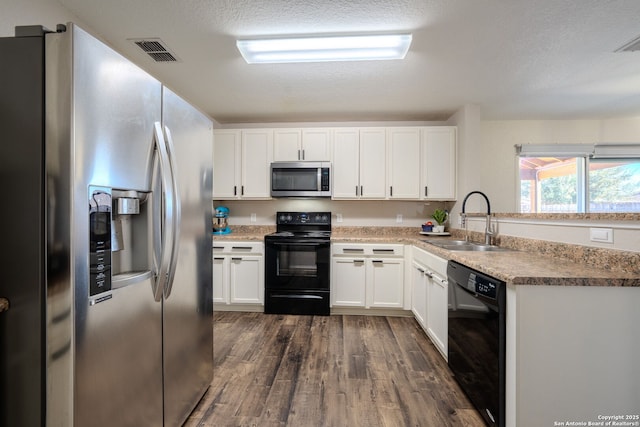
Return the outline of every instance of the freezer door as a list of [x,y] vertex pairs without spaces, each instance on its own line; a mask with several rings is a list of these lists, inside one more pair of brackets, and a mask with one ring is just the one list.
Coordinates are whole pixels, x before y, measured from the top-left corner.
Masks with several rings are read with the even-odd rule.
[[[49,399],[52,411],[61,406],[55,401],[61,396],[73,396],[73,423],[57,423],[52,420],[50,425],[99,426],[158,426],[163,424],[162,365],[162,304],[154,299],[150,243],[140,239],[151,238],[147,230],[136,231],[135,223],[144,223],[142,214],[120,219],[132,222],[130,240],[125,236],[125,249],[113,255],[111,270],[112,278],[111,289],[97,289],[91,280],[90,222],[91,188],[112,189],[115,203],[117,190],[130,190],[136,194],[150,193],[151,188],[154,124],[161,119],[161,84],[147,73],[78,27],[71,24],[66,33],[60,35],[63,47],[71,51],[68,74],[59,72],[64,64],[52,64],[53,78],[72,79],[68,85],[54,81],[47,83],[47,89],[55,92],[46,99],[53,103],[49,113],[65,116],[56,105],[69,98],[68,126],[72,131],[65,131],[64,126],[52,132],[52,141],[58,140],[58,152],[66,152],[71,161],[70,176],[51,183],[60,195],[72,193],[72,201],[57,204],[71,207],[71,216],[62,212],[55,218],[68,222],[72,266],[73,322],[72,356],[59,359],[72,361],[72,390],[51,390]],[[59,370],[51,369],[51,387],[57,387]],[[140,201],[140,211],[147,209]],[[132,251],[128,258],[121,254]],[[56,230],[65,228],[54,224]]]
[[174,279],[165,289],[163,306],[165,414],[165,426],[181,425],[201,398],[211,382],[213,373],[212,288],[211,222],[212,218],[212,151],[213,133],[211,120],[169,90],[163,88],[163,123],[168,149],[171,154],[173,174],[177,185],[176,193],[180,200],[179,212],[180,224],[175,234],[178,240],[174,249],[173,267],[170,272]]

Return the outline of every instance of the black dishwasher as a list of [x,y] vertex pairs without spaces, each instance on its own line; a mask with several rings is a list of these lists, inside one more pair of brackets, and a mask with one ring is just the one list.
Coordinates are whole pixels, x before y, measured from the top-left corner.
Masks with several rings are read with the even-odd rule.
[[489,426],[505,427],[505,348],[506,324],[505,320],[506,296],[506,283],[454,261],[449,261],[447,271],[449,285],[453,287],[449,295],[448,336],[448,364],[456,380]]

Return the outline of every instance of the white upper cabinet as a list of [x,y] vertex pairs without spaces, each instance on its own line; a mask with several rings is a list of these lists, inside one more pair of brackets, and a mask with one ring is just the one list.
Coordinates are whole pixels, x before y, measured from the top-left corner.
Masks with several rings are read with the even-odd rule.
[[362,129],[356,128],[336,128],[334,134],[332,171],[333,177],[333,199],[384,199],[386,195],[385,191],[386,183],[386,144],[385,128]]
[[270,166],[273,154],[273,131],[268,129],[250,129],[246,130],[217,130],[214,134],[214,154],[213,195],[214,199],[265,199],[270,198]]
[[456,127],[450,126],[434,126],[423,128],[422,139],[422,152],[421,156],[422,160],[421,175],[421,191],[420,198],[427,200],[456,200],[456,151],[457,131]]
[[391,199],[420,199],[420,161],[421,129],[417,127],[411,127],[409,128],[389,128],[387,131],[387,162],[388,184],[388,197]]
[[217,199],[234,199],[239,197],[238,193],[241,177],[241,130],[218,130],[214,132],[213,169],[213,197]]
[[274,130],[274,161],[327,161],[331,159],[331,129],[278,129]]
[[241,197],[247,199],[259,199],[270,198],[270,165],[272,161],[273,145],[273,134],[271,130],[264,129],[243,130],[242,139],[242,180]]
[[309,161],[329,161],[331,158],[332,136],[332,129],[302,129],[302,160]]
[[386,195],[386,137],[384,128],[366,128],[360,130],[360,198],[367,199],[384,199]]
[[360,159],[359,148],[360,146],[358,129],[348,129],[336,129],[334,133],[334,156],[332,164],[332,181],[333,185],[332,194],[332,198],[337,199],[351,199],[358,198],[360,182]]
[[214,199],[270,199],[270,164],[274,161],[332,161],[332,199],[456,200],[456,161],[457,129],[453,126],[416,126],[408,127],[295,128],[226,130],[215,131],[214,150]]

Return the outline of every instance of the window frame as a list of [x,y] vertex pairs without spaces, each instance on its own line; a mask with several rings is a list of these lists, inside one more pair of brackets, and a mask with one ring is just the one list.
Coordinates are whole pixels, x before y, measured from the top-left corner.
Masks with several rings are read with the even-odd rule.
[[[520,164],[520,157],[530,158],[551,157],[570,159],[576,158],[576,212],[570,213],[590,213],[590,186],[589,177],[591,169],[590,164],[592,159],[600,160],[607,159],[614,161],[640,161],[640,143],[605,143],[601,144],[515,144],[516,152],[515,160],[516,164],[516,211],[520,213],[527,213],[522,211],[522,184]],[[541,213],[536,205],[536,213]]]

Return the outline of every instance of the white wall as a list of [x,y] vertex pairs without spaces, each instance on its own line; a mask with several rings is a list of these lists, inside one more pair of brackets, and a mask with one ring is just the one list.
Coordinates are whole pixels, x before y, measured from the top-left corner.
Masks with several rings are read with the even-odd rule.
[[9,37],[15,34],[14,30],[15,26],[30,25],[42,25],[55,32],[56,24],[65,24],[68,22],[80,23],[85,29],[90,30],[81,23],[79,19],[62,6],[57,1],[37,0],[0,0],[0,37]]
[[[480,182],[491,194],[492,206],[496,212],[517,212],[516,194],[517,168],[514,144],[561,144],[611,142],[640,142],[640,117],[629,118],[598,120],[534,120],[502,121],[482,121],[480,127],[481,143],[482,149],[480,153],[473,153],[473,158],[480,159]],[[460,154],[464,159],[469,154],[461,150]]]
[[[321,199],[279,199],[277,200],[251,201],[220,201],[214,200],[214,206],[227,206],[230,210],[229,224],[233,229],[233,225],[275,225],[275,215],[277,211],[332,211],[332,226],[389,226],[416,227],[417,232],[419,226],[430,218],[430,214],[437,208],[447,208],[447,204],[443,202],[383,201],[336,201]],[[337,223],[337,214],[342,214],[342,223]],[[402,223],[397,222],[397,215],[402,215]],[[255,214],[256,222],[251,221],[251,214]]]

